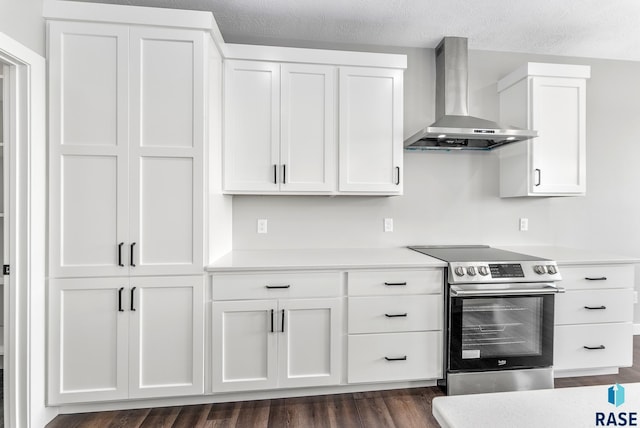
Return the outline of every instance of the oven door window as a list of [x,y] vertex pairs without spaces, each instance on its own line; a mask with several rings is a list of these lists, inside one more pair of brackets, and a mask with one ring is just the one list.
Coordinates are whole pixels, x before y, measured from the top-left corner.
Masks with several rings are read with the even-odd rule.
[[551,366],[552,360],[553,324],[553,295],[531,296],[469,297],[451,299],[450,360],[450,369],[454,370],[514,368]]

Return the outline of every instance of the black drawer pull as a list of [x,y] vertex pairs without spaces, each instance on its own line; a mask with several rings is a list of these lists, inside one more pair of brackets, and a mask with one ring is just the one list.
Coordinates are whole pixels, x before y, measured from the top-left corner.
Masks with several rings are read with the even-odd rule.
[[585,277],[585,280],[592,281],[603,281],[607,280],[607,277]]
[[282,327],[281,332],[285,332],[285,310],[283,309],[281,310],[282,316]]
[[273,167],[273,174],[274,184],[276,184],[278,183],[277,178],[277,165],[274,164]]
[[406,361],[407,359],[407,355],[400,357],[383,357],[388,361]]
[[118,244],[118,266],[123,267],[124,267],[124,264],[122,262],[122,248],[124,244],[124,242],[122,242]]
[[136,244],[135,242],[134,242],[130,244],[130,265],[131,267],[135,267],[136,265],[134,262],[134,248]]
[[407,284],[407,282],[385,282],[383,283],[387,286],[406,286]]
[[604,345],[600,345],[596,347],[583,346],[584,349],[591,350],[604,350],[605,348],[605,346]]
[[130,310],[132,311],[136,311],[134,303],[134,298],[136,287],[134,287],[131,289],[130,296]]
[[271,316],[271,328],[270,330],[272,334],[274,331],[274,311],[272,308],[270,312]]
[[607,307],[603,305],[601,306],[594,307],[592,306],[584,306],[585,309],[592,310],[605,310],[606,308]]
[[291,285],[266,285],[265,288],[270,289],[287,289],[291,287]]
[[124,312],[124,310],[122,307],[122,293],[124,289],[124,287],[121,287],[118,291],[118,311],[120,312]]
[[407,317],[408,315],[407,313],[397,314],[391,314],[385,313],[385,317],[392,318]]
[[397,177],[395,185],[400,185],[400,167],[398,166],[396,166]]

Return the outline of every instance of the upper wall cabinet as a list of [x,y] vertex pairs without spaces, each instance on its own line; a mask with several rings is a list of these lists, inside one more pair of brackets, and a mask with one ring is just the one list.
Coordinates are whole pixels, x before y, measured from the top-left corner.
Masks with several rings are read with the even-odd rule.
[[501,121],[508,125],[537,130],[539,136],[529,141],[509,145],[499,149],[500,163],[500,197],[535,196],[570,196],[585,195],[586,188],[586,81],[590,76],[590,66],[537,63],[528,63],[498,82]]
[[52,277],[188,274],[203,273],[203,187],[205,39],[206,33],[194,30],[132,26],[112,24],[55,21],[49,23],[50,63],[50,273]]
[[[224,190],[232,194],[369,194],[393,195],[402,193],[402,140],[403,70],[406,66],[406,57],[397,55],[352,53],[299,49],[228,45],[230,59],[225,60],[224,95]],[[343,66],[349,58],[356,66]]]

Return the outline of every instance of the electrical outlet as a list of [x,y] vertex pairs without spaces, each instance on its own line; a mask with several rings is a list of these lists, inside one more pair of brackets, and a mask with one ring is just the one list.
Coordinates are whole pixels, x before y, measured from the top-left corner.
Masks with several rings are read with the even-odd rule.
[[393,219],[391,218],[384,218],[384,232],[393,232]]
[[519,221],[519,230],[522,231],[528,231],[529,224],[528,219],[529,218],[520,218]]
[[258,219],[257,222],[257,233],[262,234],[266,234],[268,229],[267,228],[268,224],[267,219]]

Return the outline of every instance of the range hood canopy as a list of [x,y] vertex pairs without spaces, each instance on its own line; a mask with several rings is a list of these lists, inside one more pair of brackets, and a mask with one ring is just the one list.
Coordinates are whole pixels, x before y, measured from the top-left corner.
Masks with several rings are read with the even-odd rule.
[[415,134],[404,142],[405,148],[411,150],[489,150],[506,144],[537,137],[537,131],[527,130],[509,126],[503,126],[495,122],[468,115],[468,57],[467,38],[457,37],[445,37],[436,48],[436,115],[437,119],[434,123]]

